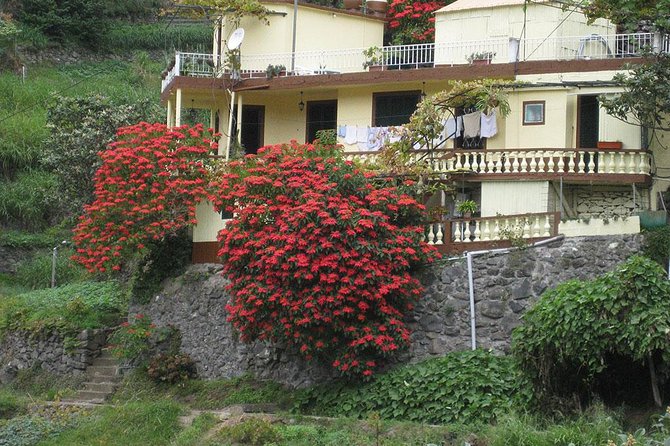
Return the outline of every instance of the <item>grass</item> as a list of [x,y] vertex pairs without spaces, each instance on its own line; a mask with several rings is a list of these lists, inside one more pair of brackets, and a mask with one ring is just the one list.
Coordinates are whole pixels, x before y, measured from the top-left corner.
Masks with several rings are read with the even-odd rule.
[[153,446],[162,446],[167,445],[177,436],[181,429],[178,418],[182,411],[179,405],[171,401],[165,400],[158,400],[151,402],[132,402],[114,407],[108,406],[96,410],[89,416],[81,420],[75,428],[65,431],[54,438],[48,439],[38,444],[45,446],[88,446],[95,444],[110,446],[128,446],[132,445]]
[[114,402],[135,401],[146,401],[157,397],[170,399],[189,408],[201,410],[218,409],[237,404],[273,404],[283,408],[288,408],[292,405],[294,392],[274,382],[258,381],[248,376],[224,380],[191,380],[175,386],[154,383],[141,371],[136,371],[127,377],[114,397]]

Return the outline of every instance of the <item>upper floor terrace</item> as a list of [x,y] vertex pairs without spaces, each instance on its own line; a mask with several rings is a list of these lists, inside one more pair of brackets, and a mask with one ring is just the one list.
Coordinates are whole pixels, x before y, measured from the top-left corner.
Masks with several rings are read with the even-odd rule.
[[268,76],[268,67],[294,67],[293,70],[283,69],[272,75],[285,76],[305,76],[323,74],[355,73],[377,70],[405,70],[474,64],[504,64],[535,61],[596,60],[638,58],[646,48],[659,52],[670,53],[670,36],[653,33],[635,33],[629,34],[570,36],[519,39],[505,38],[376,47],[251,54],[240,51],[239,69],[229,69],[237,64],[218,54],[177,52],[173,64],[165,75],[162,84],[162,92],[177,76],[198,77],[227,77],[237,80],[247,78],[262,78]]

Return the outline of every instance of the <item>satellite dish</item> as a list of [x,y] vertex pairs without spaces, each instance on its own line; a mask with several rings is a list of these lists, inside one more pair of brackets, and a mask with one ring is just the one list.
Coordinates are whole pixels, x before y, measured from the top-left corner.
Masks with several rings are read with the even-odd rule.
[[239,48],[244,38],[245,32],[243,28],[236,28],[232,33],[228,40],[227,45],[229,50],[234,50]]

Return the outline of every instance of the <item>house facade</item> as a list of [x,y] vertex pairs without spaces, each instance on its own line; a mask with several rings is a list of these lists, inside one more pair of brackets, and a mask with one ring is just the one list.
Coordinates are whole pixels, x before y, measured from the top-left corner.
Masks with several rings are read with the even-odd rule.
[[[294,140],[311,142],[319,129],[334,129],[349,158],[373,159],[384,140],[391,137],[385,130],[406,123],[421,97],[449,88],[449,81],[491,78],[519,82],[509,94],[510,114],[505,118],[473,109],[453,110],[451,131],[430,161],[432,169],[456,177],[457,197],[435,196],[431,201],[451,211],[426,229],[426,240],[450,252],[502,245],[511,238],[534,240],[562,234],[568,236],[637,233],[648,212],[664,208],[661,194],[670,185],[662,180],[664,166],[670,167],[670,156],[656,146],[647,147],[640,128],[606,115],[596,97],[621,92],[612,79],[628,63],[639,62],[642,46],[668,52],[670,39],[650,33],[618,34],[614,25],[600,18],[590,25],[578,10],[565,9],[556,1],[524,3],[524,0],[459,0],[436,12],[436,43],[383,47],[384,19],[373,15],[301,4],[295,9],[292,1],[277,0],[263,2],[271,12],[268,26],[255,19],[243,19],[244,38],[232,37],[237,26],[222,19],[214,32],[213,54],[179,53],[163,84],[161,98],[168,108],[168,125],[180,125],[191,112],[209,113],[211,125],[224,135],[219,144],[219,156],[229,156],[236,151],[254,152],[261,146]],[[198,208],[198,224],[194,229],[194,261],[215,260],[216,234],[225,221],[204,204]],[[464,220],[454,209],[454,201],[474,199],[480,212]]]

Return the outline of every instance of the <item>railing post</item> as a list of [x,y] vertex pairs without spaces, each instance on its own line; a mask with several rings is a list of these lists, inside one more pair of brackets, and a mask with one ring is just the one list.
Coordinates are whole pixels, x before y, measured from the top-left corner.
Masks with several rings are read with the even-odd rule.
[[174,74],[176,76],[180,76],[181,70],[181,60],[180,53],[178,50],[175,55],[175,59]]

